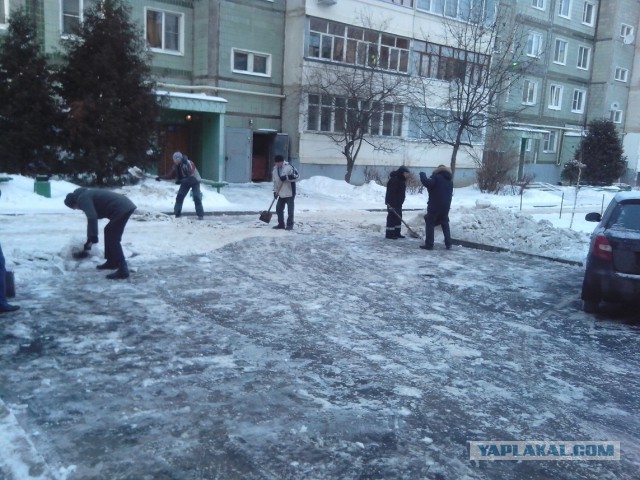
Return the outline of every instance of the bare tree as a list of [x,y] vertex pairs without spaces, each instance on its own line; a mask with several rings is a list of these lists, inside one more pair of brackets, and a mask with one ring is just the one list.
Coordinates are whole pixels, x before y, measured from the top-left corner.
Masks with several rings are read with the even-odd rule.
[[437,40],[426,37],[420,48],[420,43],[416,42],[417,63],[412,102],[416,107],[411,109],[411,119],[415,136],[429,140],[433,145],[444,144],[452,147],[450,166],[455,173],[458,152],[462,148],[471,148],[481,143],[487,128],[500,126],[519,112],[499,107],[510,89],[527,72],[532,63],[525,57],[526,40],[509,7],[502,5],[495,19],[480,10],[470,12],[470,21],[459,21],[445,17],[442,34]]

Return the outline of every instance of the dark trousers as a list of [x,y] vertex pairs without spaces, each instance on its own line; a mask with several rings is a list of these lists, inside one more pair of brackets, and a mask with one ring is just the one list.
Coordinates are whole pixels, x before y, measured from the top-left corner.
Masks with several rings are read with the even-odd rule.
[[286,224],[287,227],[293,227],[294,223],[294,196],[285,198],[278,197],[276,208],[276,212],[278,220],[278,225],[285,226],[284,217],[284,212],[285,204],[287,207],[287,212],[288,214]]
[[125,262],[124,254],[121,245],[121,240],[124,229],[131,215],[136,210],[132,208],[132,210],[124,214],[109,221],[104,229],[105,257],[107,262],[111,265],[115,265],[119,266]]
[[425,246],[432,248],[434,245],[434,234],[435,226],[441,225],[444,237],[445,246],[448,248],[452,246],[449,223],[448,214],[438,214],[428,213],[424,216],[426,228],[425,237]]
[[388,212],[386,223],[386,227],[385,236],[388,238],[393,238],[398,237],[401,233],[401,229],[402,207],[394,209],[397,215],[390,210]]
[[197,216],[202,218],[204,215],[204,211],[202,203],[202,194],[199,181],[194,176],[182,179],[174,206],[174,214],[180,217],[184,200],[190,190],[192,190],[193,198]]

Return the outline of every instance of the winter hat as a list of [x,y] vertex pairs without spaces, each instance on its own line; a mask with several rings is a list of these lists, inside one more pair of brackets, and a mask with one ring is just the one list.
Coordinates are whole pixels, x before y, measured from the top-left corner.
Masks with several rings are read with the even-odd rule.
[[173,157],[173,161],[181,161],[183,156],[181,152],[177,151],[173,154],[172,159]]
[[398,168],[397,172],[400,173],[410,173],[409,169],[405,166],[402,166]]
[[76,205],[76,199],[74,194],[73,193],[69,193],[65,198],[64,203],[67,207],[73,209]]
[[284,160],[284,159],[282,155],[276,155],[274,161],[276,163],[283,162]]

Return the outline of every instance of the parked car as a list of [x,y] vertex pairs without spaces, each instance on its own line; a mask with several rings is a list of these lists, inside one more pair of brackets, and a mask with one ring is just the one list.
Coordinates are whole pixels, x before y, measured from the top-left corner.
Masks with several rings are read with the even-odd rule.
[[583,311],[590,313],[598,312],[600,301],[615,302],[634,302],[640,305],[640,191],[618,192],[609,204],[603,215],[594,212],[586,215],[585,220],[599,222],[592,233],[582,289]]

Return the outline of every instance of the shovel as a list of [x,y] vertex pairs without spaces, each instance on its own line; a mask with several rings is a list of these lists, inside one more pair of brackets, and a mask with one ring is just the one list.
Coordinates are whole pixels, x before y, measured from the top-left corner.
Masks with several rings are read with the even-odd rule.
[[412,238],[421,238],[420,235],[415,232],[402,218],[394,208],[387,204],[388,209],[398,217],[408,230],[409,234]]
[[260,213],[259,220],[266,223],[269,223],[272,217],[271,209],[277,198],[281,187],[282,187],[282,183],[276,192],[276,193],[267,211],[263,211]]

